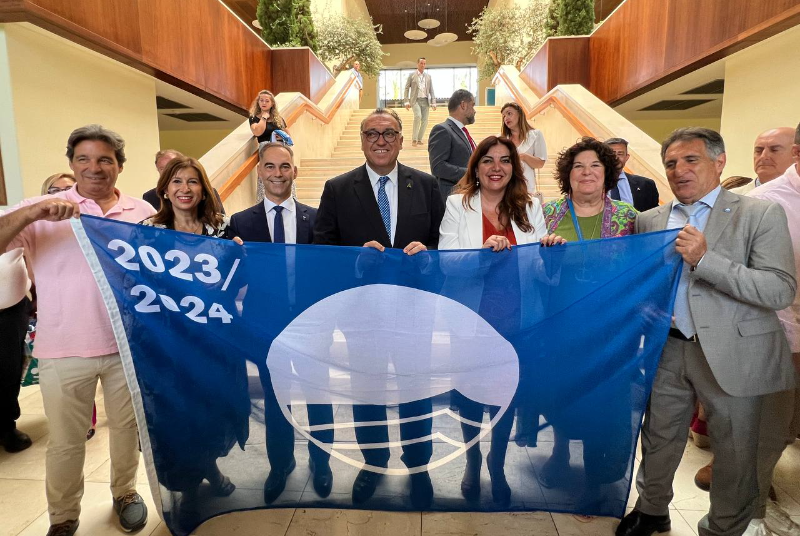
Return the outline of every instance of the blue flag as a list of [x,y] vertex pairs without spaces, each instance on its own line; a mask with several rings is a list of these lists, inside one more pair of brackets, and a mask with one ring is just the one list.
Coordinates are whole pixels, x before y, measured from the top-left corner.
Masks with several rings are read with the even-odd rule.
[[622,517],[629,494],[636,441],[649,392],[667,334],[682,260],[673,247],[677,230],[544,248],[531,244],[496,253],[489,250],[427,251],[409,257],[400,250],[260,243],[246,244],[84,216],[73,226],[107,304],[134,401],[152,493],[172,534],[186,535],[208,518],[231,511],[275,507],[313,507],[448,511],[552,511]]

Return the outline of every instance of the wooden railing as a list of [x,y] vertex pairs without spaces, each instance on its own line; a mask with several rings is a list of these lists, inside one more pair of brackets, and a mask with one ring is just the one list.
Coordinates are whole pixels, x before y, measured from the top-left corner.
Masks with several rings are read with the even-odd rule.
[[[299,94],[293,97],[288,105],[283,106],[283,115],[289,129],[303,114],[309,114],[326,125],[330,123],[341,107],[348,93],[355,85],[357,90],[361,89],[355,76],[351,74],[346,82],[342,85],[324,110],[304,96]],[[254,170],[258,162],[257,150],[232,174],[218,190],[223,201],[237,189]]]

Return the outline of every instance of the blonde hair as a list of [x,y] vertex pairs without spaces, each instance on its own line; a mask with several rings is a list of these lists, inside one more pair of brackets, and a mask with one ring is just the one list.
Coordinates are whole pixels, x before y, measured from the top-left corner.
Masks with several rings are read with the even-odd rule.
[[274,94],[267,90],[261,90],[258,94],[251,105],[250,111],[250,115],[254,117],[261,117],[261,113],[259,105],[259,99],[261,95],[266,95],[270,96],[272,103],[269,113],[268,122],[275,124],[280,128],[285,129],[286,127],[285,123],[278,110],[277,103]]
[[[526,117],[520,105],[515,102],[508,102],[501,107],[501,115],[506,108],[512,108],[516,110],[518,114],[518,127],[520,134],[520,138],[522,141],[526,137],[528,132],[535,129],[528,122]],[[502,120],[501,132],[503,137],[510,138],[512,133],[510,128],[506,126],[505,122]]]
[[46,195],[53,184],[62,178],[67,178],[73,180],[73,186],[76,181],[73,175],[69,173],[58,173],[48,177],[42,184],[41,195]]

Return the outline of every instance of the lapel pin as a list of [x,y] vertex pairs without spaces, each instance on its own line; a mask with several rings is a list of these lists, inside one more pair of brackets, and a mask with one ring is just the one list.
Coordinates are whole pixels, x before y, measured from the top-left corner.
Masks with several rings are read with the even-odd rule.
[[726,208],[725,207],[724,212],[728,213],[732,211],[731,210],[730,208]]
[[302,220],[304,221],[308,220],[308,216],[305,214],[302,215]]
[[409,181],[407,184],[407,189],[411,189],[412,187],[412,181]]

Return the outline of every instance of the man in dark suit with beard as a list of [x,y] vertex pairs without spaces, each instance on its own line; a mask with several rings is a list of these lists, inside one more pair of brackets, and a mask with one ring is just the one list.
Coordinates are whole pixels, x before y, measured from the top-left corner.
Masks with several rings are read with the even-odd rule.
[[[366,164],[326,182],[314,228],[314,244],[371,247],[383,252],[385,248],[398,248],[411,255],[437,247],[444,206],[437,182],[432,176],[397,163],[398,156],[403,144],[402,123],[396,112],[386,109],[377,109],[361,122],[361,140]],[[426,465],[432,458],[432,441],[413,441],[413,439],[431,435],[431,419],[412,420],[399,428],[404,442],[402,461],[410,469]],[[414,506],[421,509],[431,505],[433,489],[427,470],[411,473],[411,501]],[[372,496],[383,473],[365,469],[360,471],[353,485],[352,495],[354,503],[362,503]],[[356,426],[356,437],[360,445],[389,443],[387,425]],[[387,418],[386,405],[356,404],[353,408],[354,421],[361,423],[371,421],[385,422]],[[376,468],[387,468],[390,456],[389,448],[362,448],[365,463]],[[431,400],[426,399],[398,405],[401,419],[431,413]],[[351,356],[368,354],[369,350],[361,347],[356,337],[348,338],[348,326],[342,326]],[[389,356],[369,356],[373,363],[382,366],[388,364]],[[394,367],[402,367],[402,363],[394,362]]]
[[[291,197],[292,185],[297,174],[292,149],[279,143],[267,143],[260,148],[257,173],[264,186],[265,199],[254,206],[231,216],[231,232],[246,242],[267,242],[293,244],[308,244],[312,242],[316,209],[298,202]],[[264,487],[264,500],[268,504],[279,498],[285,487],[287,478],[296,466],[294,454],[294,429],[284,416],[275,395],[266,362],[259,364],[259,372],[265,395],[266,448],[270,464],[270,472]],[[313,486],[318,495],[326,498],[330,493],[333,479],[329,464],[330,454],[309,442],[310,466],[313,473]],[[328,425],[333,422],[333,411],[330,405],[308,404],[309,425]],[[287,281],[281,281],[280,275],[272,274],[275,281],[274,290],[278,292],[293,292],[294,281],[287,272]],[[333,441],[333,429],[312,432],[312,436],[323,443],[330,445]]]
[[605,142],[615,152],[620,168],[620,177],[617,186],[608,192],[609,198],[627,202],[635,207],[637,211],[642,212],[658,206],[659,202],[659,193],[655,181],[649,178],[625,172],[624,167],[630,157],[628,153],[628,142],[621,138],[611,138]]

